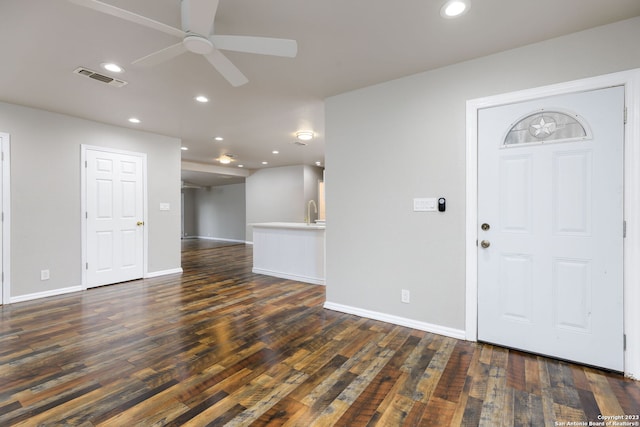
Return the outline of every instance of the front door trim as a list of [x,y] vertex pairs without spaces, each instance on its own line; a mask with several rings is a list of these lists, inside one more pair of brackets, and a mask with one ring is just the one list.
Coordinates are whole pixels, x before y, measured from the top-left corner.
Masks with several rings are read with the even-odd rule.
[[466,110],[466,268],[466,289],[465,332],[466,340],[477,341],[478,289],[477,239],[478,207],[478,118],[478,110],[486,108],[552,96],[599,89],[615,86],[625,86],[626,115],[624,161],[625,166],[624,181],[624,215],[626,222],[626,237],[624,241],[624,333],[626,337],[626,347],[624,357],[624,374],[630,378],[640,379],[640,310],[634,305],[634,301],[640,301],[640,270],[632,260],[640,259],[640,197],[636,196],[640,193],[640,69],[636,69],[590,78],[470,100],[467,101]]

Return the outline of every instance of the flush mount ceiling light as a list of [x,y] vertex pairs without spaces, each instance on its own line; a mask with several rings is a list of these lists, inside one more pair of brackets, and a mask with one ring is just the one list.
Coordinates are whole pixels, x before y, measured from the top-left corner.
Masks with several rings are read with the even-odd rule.
[[215,136],[217,137],[214,137],[214,140],[219,142],[224,140],[224,138],[219,136]]
[[296,133],[296,136],[299,140],[304,141],[308,141],[314,138],[314,133],[311,131],[300,131]]
[[233,160],[232,155],[230,154],[226,154],[222,155],[216,160],[222,164],[230,164]]
[[468,11],[470,7],[470,0],[448,0],[442,7],[440,11],[441,16],[448,19],[458,17],[462,15]]
[[188,147],[183,146],[182,148],[181,146],[181,150],[184,151],[188,151],[189,150]]
[[132,117],[128,119],[129,122],[134,124],[138,124],[141,123],[140,119],[139,119],[135,117]]
[[201,103],[205,103],[209,102],[209,100],[206,96],[202,95],[199,95],[194,98],[197,102]]
[[116,73],[120,73],[124,72],[124,69],[118,65],[114,63],[102,63],[101,66],[104,69],[108,71]]

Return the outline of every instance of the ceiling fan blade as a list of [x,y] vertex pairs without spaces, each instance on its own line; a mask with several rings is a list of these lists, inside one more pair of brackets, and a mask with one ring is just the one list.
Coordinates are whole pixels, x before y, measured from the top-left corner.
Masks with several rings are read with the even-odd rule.
[[184,31],[178,29],[157,21],[145,17],[137,14],[114,6],[97,0],[67,0],[78,5],[85,7],[135,23],[150,28],[181,38],[185,36]]
[[182,24],[184,31],[195,33],[206,37],[210,35],[212,31],[219,0],[182,0],[181,6],[182,18]]
[[150,54],[134,61],[131,65],[142,66],[151,66],[159,64],[175,57],[183,53],[187,52],[187,50],[182,42],[180,42],[159,51]]
[[274,38],[231,35],[211,35],[210,40],[218,49],[258,54],[295,58],[297,54],[297,42],[294,40]]
[[218,50],[214,49],[211,53],[204,55],[205,57],[216,69],[232,86],[237,87],[245,84],[249,81],[244,74],[225,56]]

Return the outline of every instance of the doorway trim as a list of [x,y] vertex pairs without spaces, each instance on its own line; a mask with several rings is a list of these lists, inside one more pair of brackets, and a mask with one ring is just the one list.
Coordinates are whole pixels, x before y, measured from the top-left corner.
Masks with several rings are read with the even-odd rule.
[[624,218],[626,222],[626,237],[623,244],[623,255],[624,333],[626,337],[626,348],[624,352],[624,374],[630,378],[640,379],[640,310],[632,303],[640,300],[640,268],[634,266],[633,260],[640,259],[640,197],[636,196],[640,193],[640,68],[611,74],[476,99],[468,100],[466,107],[466,252],[466,283],[465,338],[470,341],[477,341],[478,287],[477,239],[478,207],[478,110],[508,104],[553,96],[606,88],[613,86],[624,86],[625,92],[626,115],[624,149]]
[[2,167],[2,238],[2,282],[0,286],[2,294],[0,296],[0,304],[8,304],[11,302],[10,257],[11,254],[10,249],[10,222],[11,214],[10,203],[11,199],[10,194],[10,134],[6,133],[0,132],[2,143],[0,147]]
[[[87,226],[87,197],[86,193],[87,185],[87,150],[101,151],[109,153],[140,157],[142,162],[143,188],[143,222],[148,225],[148,202],[147,179],[147,155],[143,153],[129,151],[105,147],[94,146],[81,144],[81,222],[81,231],[82,253],[81,261],[82,281],[82,290],[88,290],[86,265],[87,261],[87,236],[86,232]],[[148,249],[148,226],[143,226],[143,278],[148,277],[148,267],[147,263]]]

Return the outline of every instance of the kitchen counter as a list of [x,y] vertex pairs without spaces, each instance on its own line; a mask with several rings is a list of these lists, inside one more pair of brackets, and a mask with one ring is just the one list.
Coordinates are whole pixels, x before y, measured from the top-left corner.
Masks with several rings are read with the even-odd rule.
[[325,281],[324,271],[325,257],[325,224],[314,224],[283,222],[262,223],[251,224],[253,229],[253,272],[277,277],[310,283],[324,285]]

